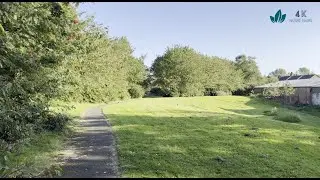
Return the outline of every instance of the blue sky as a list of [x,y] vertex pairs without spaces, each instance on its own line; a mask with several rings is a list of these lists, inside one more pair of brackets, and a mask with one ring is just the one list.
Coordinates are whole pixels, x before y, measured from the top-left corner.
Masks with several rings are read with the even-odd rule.
[[[94,3],[87,3],[80,5],[79,12],[86,12],[87,15],[94,15],[97,22],[109,28],[109,34],[112,36],[126,36],[135,50],[134,55],[138,56],[146,54],[145,65],[150,66],[157,55],[163,54],[166,48],[175,44],[188,45],[200,52],[209,55],[217,56],[234,60],[237,55],[244,54],[254,56],[262,73],[267,74],[277,68],[283,68],[290,72],[295,71],[300,67],[306,66],[316,73],[320,74],[320,3],[247,3],[223,2],[225,3],[199,3],[193,2],[187,3],[171,2],[121,2],[117,3],[99,2]],[[312,22],[306,23],[297,23],[289,22],[289,19],[297,18],[294,16],[298,10],[306,10],[307,19],[312,19]],[[279,9],[286,15],[286,20],[281,24],[273,24],[270,20],[270,15],[274,16]]]

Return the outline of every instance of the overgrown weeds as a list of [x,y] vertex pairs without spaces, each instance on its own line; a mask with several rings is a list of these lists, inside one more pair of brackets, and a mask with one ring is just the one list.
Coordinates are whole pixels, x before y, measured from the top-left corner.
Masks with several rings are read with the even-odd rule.
[[284,122],[295,123],[301,122],[301,118],[298,114],[291,112],[286,112],[282,110],[283,111],[278,110],[278,108],[274,107],[269,111],[264,111],[264,114],[268,116],[273,116],[275,120],[279,120]]

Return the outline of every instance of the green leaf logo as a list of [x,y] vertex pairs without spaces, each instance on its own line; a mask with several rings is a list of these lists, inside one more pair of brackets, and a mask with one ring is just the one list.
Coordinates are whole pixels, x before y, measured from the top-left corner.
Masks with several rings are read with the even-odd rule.
[[273,16],[270,16],[271,21],[274,23],[275,23],[275,20]]
[[276,23],[281,23],[285,20],[286,16],[286,14],[282,14],[281,9],[279,9],[276,13],[274,17],[272,16],[270,16],[270,18],[271,22]]

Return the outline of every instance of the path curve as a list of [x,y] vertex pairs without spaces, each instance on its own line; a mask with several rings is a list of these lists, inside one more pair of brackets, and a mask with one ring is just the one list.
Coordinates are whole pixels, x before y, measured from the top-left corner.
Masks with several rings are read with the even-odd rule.
[[69,155],[69,157],[65,157],[65,164],[62,166],[63,172],[61,177],[66,178],[78,178],[110,178],[110,177],[114,178],[119,177],[117,152],[115,147],[115,139],[112,132],[111,128],[111,124],[106,120],[102,111],[98,106],[93,108],[88,108],[83,115],[81,120],[79,126],[82,130],[74,136],[72,138],[68,147],[68,150],[74,152],[73,155]]

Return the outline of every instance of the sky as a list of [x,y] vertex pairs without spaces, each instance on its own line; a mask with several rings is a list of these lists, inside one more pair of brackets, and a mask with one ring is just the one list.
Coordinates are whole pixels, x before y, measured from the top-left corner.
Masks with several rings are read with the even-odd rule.
[[[94,15],[96,22],[108,27],[109,35],[118,37],[126,36],[134,49],[134,54],[137,58],[142,55],[146,55],[144,63],[149,67],[156,57],[163,54],[167,48],[177,44],[189,46],[202,53],[212,56],[216,56],[229,59],[234,60],[237,55],[244,54],[248,56],[254,56],[262,74],[266,75],[277,68],[283,68],[290,72],[294,72],[301,67],[307,67],[317,74],[320,74],[320,3],[293,3],[259,2],[253,3],[237,2],[198,2],[97,2],[81,4],[78,9],[79,12],[85,12],[84,16],[89,15]],[[272,23],[270,19],[280,9],[286,16],[284,23]],[[296,19],[295,15],[298,10],[301,17],[301,10],[306,10],[304,19],[311,19],[313,22],[290,22],[290,19]]]

